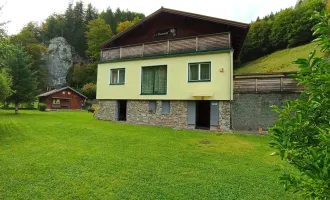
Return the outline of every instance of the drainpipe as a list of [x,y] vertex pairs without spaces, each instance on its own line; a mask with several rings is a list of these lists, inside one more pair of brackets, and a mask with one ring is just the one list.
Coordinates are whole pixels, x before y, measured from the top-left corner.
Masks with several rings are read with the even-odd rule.
[[231,50],[230,53],[230,129],[235,130],[233,126],[232,111],[233,94],[233,67],[234,69],[233,64],[233,56],[234,50]]

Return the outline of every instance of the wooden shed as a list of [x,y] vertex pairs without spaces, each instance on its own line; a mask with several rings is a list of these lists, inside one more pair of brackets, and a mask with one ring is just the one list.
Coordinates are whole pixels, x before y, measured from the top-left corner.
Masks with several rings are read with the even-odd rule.
[[72,109],[76,110],[81,109],[84,105],[87,98],[87,97],[70,87],[66,87],[59,89],[55,89],[39,95],[38,97],[39,99],[39,103],[43,103],[47,105],[47,109]]

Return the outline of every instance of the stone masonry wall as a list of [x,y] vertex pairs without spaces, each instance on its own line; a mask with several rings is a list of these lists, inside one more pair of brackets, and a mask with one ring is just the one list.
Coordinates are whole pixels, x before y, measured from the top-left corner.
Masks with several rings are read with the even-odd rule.
[[98,119],[106,120],[115,121],[116,105],[117,100],[100,100],[99,103],[99,110],[97,115]]
[[277,93],[257,94],[254,93],[250,94],[234,94],[234,100],[232,106],[232,121],[234,130],[254,131],[258,130],[259,127],[265,129],[270,126],[273,125],[273,121],[277,119],[278,115],[271,110],[270,106],[275,105],[279,106],[286,102],[284,100],[291,100],[299,98],[300,93]]
[[170,101],[170,114],[162,114],[162,101],[156,101],[157,106],[156,107],[156,112],[154,113],[149,112],[149,101],[133,100],[127,101],[127,122],[130,123],[137,124],[154,125],[159,126],[172,127],[182,129],[187,127],[187,101]]
[[230,115],[231,117],[230,108],[230,101],[219,101],[219,121],[220,131],[229,132],[231,129],[230,125],[231,123]]

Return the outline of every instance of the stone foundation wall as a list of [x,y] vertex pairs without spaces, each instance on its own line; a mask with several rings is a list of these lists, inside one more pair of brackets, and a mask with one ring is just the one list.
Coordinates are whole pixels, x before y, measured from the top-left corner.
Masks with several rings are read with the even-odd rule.
[[139,124],[152,125],[169,127],[173,127],[177,128],[182,129],[187,127],[187,101],[170,101],[170,114],[162,114],[162,101],[156,101],[156,112],[152,114],[149,110],[149,101],[133,100],[127,102],[127,123]]
[[[127,123],[135,124],[152,125],[158,126],[171,127],[179,129],[195,129],[195,125],[187,125],[188,117],[187,105],[187,101],[170,101],[170,114],[162,114],[162,101],[156,101],[156,112],[152,113],[149,109],[149,100],[127,100]],[[210,130],[217,131],[221,131],[226,132],[230,131],[230,101],[219,101],[219,126],[212,126]],[[99,106],[100,106],[97,117],[98,119],[105,120],[116,121],[116,108],[117,100],[99,100]]]
[[227,132],[231,131],[231,126],[230,128],[231,120],[231,115],[230,111],[231,107],[230,105],[230,101],[219,101],[219,125],[220,131]]
[[100,119],[104,120],[115,121],[116,107],[117,100],[100,100],[99,103],[99,110],[97,114],[97,118]]

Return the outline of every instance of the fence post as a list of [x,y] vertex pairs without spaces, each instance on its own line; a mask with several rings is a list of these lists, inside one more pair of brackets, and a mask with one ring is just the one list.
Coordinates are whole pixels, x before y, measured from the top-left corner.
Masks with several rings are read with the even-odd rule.
[[282,93],[283,89],[283,78],[280,78],[280,90]]
[[120,47],[120,60],[122,57],[122,47]]
[[167,50],[167,54],[171,53],[170,52],[170,41],[168,39]]

